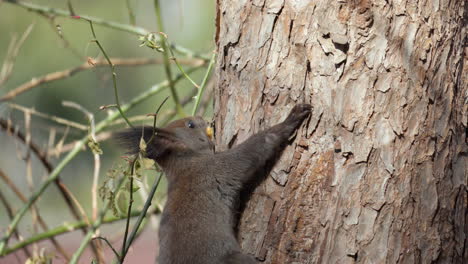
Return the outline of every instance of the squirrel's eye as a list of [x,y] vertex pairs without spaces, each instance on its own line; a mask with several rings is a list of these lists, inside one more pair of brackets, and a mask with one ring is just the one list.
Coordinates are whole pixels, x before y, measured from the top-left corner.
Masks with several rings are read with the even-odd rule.
[[188,128],[194,128],[195,127],[195,123],[194,125],[193,121],[190,120],[190,122],[189,120],[187,124]]

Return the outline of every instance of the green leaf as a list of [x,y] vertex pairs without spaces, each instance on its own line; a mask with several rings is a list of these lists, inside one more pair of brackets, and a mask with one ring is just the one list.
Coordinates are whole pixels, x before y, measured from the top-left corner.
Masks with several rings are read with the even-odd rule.
[[129,202],[129,196],[128,192],[121,190],[120,189],[117,193],[116,198],[114,202],[119,216],[125,216],[127,213]]

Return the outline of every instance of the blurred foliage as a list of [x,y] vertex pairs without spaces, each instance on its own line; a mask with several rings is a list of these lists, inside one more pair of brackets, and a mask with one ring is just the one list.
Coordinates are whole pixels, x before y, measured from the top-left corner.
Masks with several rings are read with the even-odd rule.
[[[0,96],[34,78],[56,71],[60,71],[78,66],[86,62],[86,57],[103,58],[96,44],[89,41],[93,39],[88,22],[64,17],[49,18],[5,2],[0,2],[0,64],[4,62],[11,39],[15,36],[19,38],[30,24],[34,24],[33,30],[21,48],[15,62],[12,77],[0,89]],[[62,101],[74,101],[95,115],[96,122],[107,116],[106,111],[98,110],[101,105],[115,104],[111,74],[107,66],[81,72],[69,78],[44,84],[16,97],[12,102],[50,114],[83,124],[88,124],[86,117],[78,111],[62,106]],[[162,2],[162,9],[165,31],[170,40],[195,52],[210,55],[214,47],[213,39],[214,29],[214,1],[167,0]],[[95,25],[97,37],[110,57],[129,58],[147,58],[162,57],[159,52],[140,46],[139,36],[101,26]],[[117,85],[122,103],[157,83],[166,79],[162,65],[146,65],[148,66],[116,67]],[[91,208],[90,192],[93,172],[93,154],[88,150],[79,154],[61,173],[61,177],[89,213]],[[26,182],[26,165],[20,158],[27,152],[22,145],[15,143],[14,138],[1,131],[0,136],[0,168],[11,177],[24,194],[30,194]],[[111,0],[89,1],[71,1],[76,14],[90,15],[112,21],[130,24],[129,14],[125,0]],[[56,131],[55,142],[65,136],[65,143],[85,136],[87,132],[74,129],[68,129],[46,120],[32,116],[31,133],[35,143],[45,148],[52,128]],[[61,217],[57,217],[57,211],[69,213],[54,187],[50,187],[37,203],[45,219],[52,226],[72,218],[62,213]],[[137,25],[156,32],[157,25],[152,1],[135,1],[130,1],[134,11]],[[106,141],[100,144],[104,155],[101,156],[101,181],[122,153],[110,142]],[[165,97],[170,93],[166,91],[131,110],[126,116],[139,115],[153,112]],[[0,118],[11,119],[20,130],[24,131],[24,113],[8,108],[7,103],[0,103]],[[33,156],[33,181],[38,184],[45,178],[44,169]],[[29,2],[67,10],[67,1],[37,0]],[[17,210],[22,204],[2,182],[0,189]],[[194,87],[186,79],[175,86],[182,98]],[[27,235],[31,232],[29,216],[23,219],[20,225],[26,228],[22,235]],[[4,208],[0,204],[0,226],[4,226],[10,221],[3,212]],[[191,74],[191,78],[200,83],[204,75],[204,69]],[[151,182],[157,174],[153,171],[144,170],[148,177],[144,180]],[[162,111],[174,108],[170,99]],[[61,157],[50,159],[54,165]],[[178,69],[173,65],[173,73],[179,73]],[[145,124],[151,124],[153,120],[149,117]],[[191,104],[187,104],[186,109],[191,109]],[[143,202],[137,200],[137,207]]]

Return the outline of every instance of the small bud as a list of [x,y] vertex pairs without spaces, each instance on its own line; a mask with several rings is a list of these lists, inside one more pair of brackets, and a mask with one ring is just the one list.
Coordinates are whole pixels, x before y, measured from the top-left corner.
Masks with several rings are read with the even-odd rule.
[[96,60],[90,57],[87,57],[87,61],[88,65],[95,66],[96,64]]
[[163,32],[159,32],[159,34],[163,36],[163,37],[167,39],[168,38],[167,34],[166,34]]

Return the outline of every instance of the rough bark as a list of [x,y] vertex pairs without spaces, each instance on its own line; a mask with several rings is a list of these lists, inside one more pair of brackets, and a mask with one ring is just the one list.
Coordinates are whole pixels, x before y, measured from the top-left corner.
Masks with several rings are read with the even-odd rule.
[[468,89],[466,62],[466,39],[467,2],[459,0],[412,1],[408,0],[390,1],[264,0],[240,1],[218,0],[217,41],[219,55],[217,65],[218,88],[215,97],[216,144],[228,147],[243,141],[250,135],[283,119],[297,102],[308,102],[314,106],[313,116],[299,132],[293,144],[289,146],[264,183],[257,188],[241,218],[239,238],[244,249],[267,263],[459,263],[468,258],[467,173],[467,121]]

